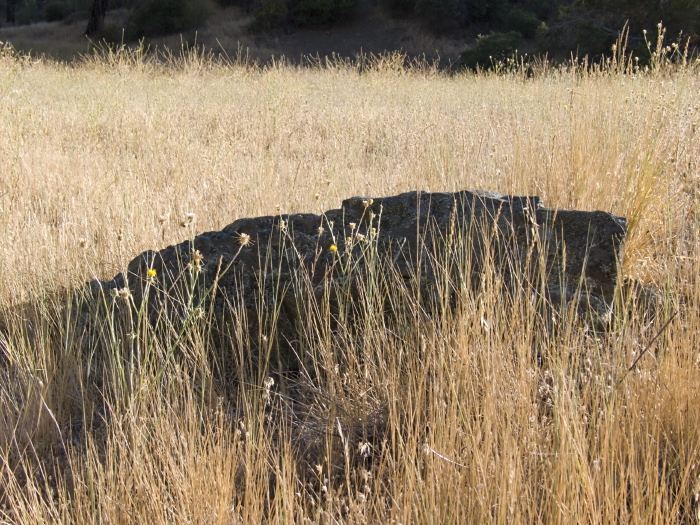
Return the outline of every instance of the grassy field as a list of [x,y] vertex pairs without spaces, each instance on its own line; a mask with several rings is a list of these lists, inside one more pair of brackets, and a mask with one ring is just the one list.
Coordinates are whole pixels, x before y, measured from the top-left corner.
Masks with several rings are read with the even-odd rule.
[[[0,311],[0,523],[668,523],[697,521],[700,466],[700,337],[700,78],[696,64],[665,64],[646,72],[621,67],[537,69],[532,77],[521,72],[451,76],[427,67],[405,68],[400,56],[386,57],[361,70],[346,62],[304,69],[281,65],[218,64],[198,53],[159,60],[125,51],[71,65],[22,58],[6,48],[0,56]],[[109,279],[142,250],[161,248],[243,217],[338,208],[341,200],[354,195],[381,196],[416,190],[482,189],[542,196],[548,206],[609,211],[630,220],[624,274],[662,289],[665,306],[655,319],[634,306],[622,310],[612,334],[596,334],[571,323],[549,333],[525,302],[504,303],[494,289],[441,318],[428,321],[412,314],[409,298],[395,307],[405,321],[399,334],[375,319],[353,336],[316,342],[317,376],[300,379],[292,400],[283,384],[270,382],[264,369],[226,391],[210,372],[211,354],[236,356],[246,348],[233,338],[212,344],[206,321],[190,329],[180,358],[167,360],[169,340],[152,333],[135,334],[154,352],[142,365],[98,346],[85,351],[86,336],[63,294],[94,278]],[[352,359],[360,340],[369,358]],[[128,348],[127,333],[114,340]]]

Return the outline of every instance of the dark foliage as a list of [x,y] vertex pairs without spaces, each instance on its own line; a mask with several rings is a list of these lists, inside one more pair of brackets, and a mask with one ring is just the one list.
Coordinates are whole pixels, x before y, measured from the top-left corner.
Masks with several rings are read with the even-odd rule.
[[6,0],[6,21],[9,23],[15,23],[16,19],[16,8],[17,0]]
[[127,24],[126,32],[127,38],[131,40],[143,37],[156,36],[177,33],[198,28],[205,22],[209,15],[209,8],[205,1],[201,0],[144,0],[132,11]]
[[15,16],[15,23],[19,25],[26,25],[41,21],[43,17],[43,10],[41,4],[38,0],[25,0],[15,2],[16,7]]
[[587,17],[599,24],[618,29],[627,21],[632,31],[651,30],[658,22],[662,22],[670,33],[677,33],[682,30],[687,33],[696,33],[700,28],[700,0],[616,0],[612,1],[600,0],[575,0],[570,8],[565,11],[567,15],[573,17]]
[[466,18],[464,6],[464,2],[460,0],[416,0],[415,11],[425,26],[430,30],[435,33],[453,32],[462,27]]
[[265,32],[282,27],[289,22],[289,10],[287,6],[287,0],[258,0],[254,6],[254,20],[249,29],[254,32]]
[[559,11],[561,6],[570,3],[559,0],[524,0],[517,3],[517,7],[534,13],[538,19],[546,21],[556,16]]
[[473,47],[463,52],[459,59],[458,66],[463,68],[474,69],[478,68],[485,69],[490,69],[497,63],[502,62],[511,57],[523,43],[523,38],[521,34],[517,32],[511,32],[507,33],[492,33],[488,35],[480,35]]
[[[467,42],[477,33],[493,33],[478,39],[465,54],[465,60],[485,65],[491,64],[488,57],[499,56],[501,48],[510,49],[514,39],[506,36],[516,32],[523,37],[527,52],[546,53],[555,60],[568,58],[572,55],[594,59],[609,56],[621,30],[627,24],[628,32],[627,48],[644,61],[649,55],[642,30],[647,30],[647,40],[655,43],[658,32],[657,24],[662,21],[668,43],[676,42],[682,47],[690,38],[691,48],[700,42],[700,0],[353,0],[108,0],[0,0],[0,9],[9,23],[26,24],[43,21],[73,21],[89,16],[87,35],[102,35],[105,9],[127,8],[131,11],[124,36],[130,40],[146,37],[191,31],[204,23],[209,15],[209,2],[224,6],[236,6],[253,15],[251,31],[293,31],[298,28],[330,28],[342,25],[356,19],[360,3],[379,5],[390,17],[410,19],[437,36],[445,35],[462,38]],[[106,6],[95,15],[94,9],[97,4]]]
[[254,21],[250,28],[254,32],[268,31],[280,28],[286,29],[301,28],[326,28],[346,23],[354,18],[355,13],[359,0],[256,0],[254,7]]
[[294,25],[298,27],[328,27],[349,21],[354,15],[354,10],[358,4],[358,0],[297,0],[292,6],[291,12]]
[[104,21],[108,7],[108,0],[94,0],[90,11],[87,28],[85,34],[92,37],[98,34],[104,28]]
[[253,5],[253,0],[216,0],[217,4],[223,7],[227,7],[234,6],[240,7],[247,11],[251,9]]
[[45,7],[45,12],[46,20],[49,22],[61,21],[74,12],[74,10],[71,5],[66,2],[58,1],[48,3]]
[[380,4],[389,15],[398,18],[404,18],[415,14],[416,0],[380,0]]
[[508,7],[512,3],[507,0],[461,0],[461,8],[464,14],[465,20],[470,23],[486,22],[495,23],[501,22],[508,11]]
[[518,32],[525,37],[530,39],[535,38],[538,29],[542,24],[542,23],[533,12],[524,10],[519,8],[514,8],[505,16],[505,26],[508,31],[514,31]]

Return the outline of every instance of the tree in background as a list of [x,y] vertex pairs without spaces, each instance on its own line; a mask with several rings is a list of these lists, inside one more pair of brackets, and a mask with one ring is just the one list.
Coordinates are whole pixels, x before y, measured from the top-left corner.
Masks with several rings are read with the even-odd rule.
[[530,0],[530,2],[509,2],[509,0],[380,0],[380,3],[391,16],[401,18],[417,15],[419,22],[429,30],[436,34],[455,33],[466,28],[471,24],[497,24],[503,21],[510,8],[510,4],[527,4],[534,3],[539,6],[543,3],[549,5],[559,0]]
[[627,22],[632,33],[641,33],[643,29],[653,30],[657,23],[662,23],[671,36],[682,32],[688,35],[696,34],[700,28],[700,0],[616,0],[612,1],[592,0],[576,0],[572,6],[571,12],[575,15],[589,18],[599,25],[617,31]]
[[358,0],[296,0],[288,3],[288,7],[292,16],[292,22],[298,27],[332,27],[333,25],[345,23],[354,16],[354,10],[358,4]]
[[7,0],[6,7],[6,21],[9,23],[15,23],[16,4],[16,0]]
[[698,32],[700,19],[700,0],[575,0],[572,5],[572,12],[581,15],[587,15],[602,24],[612,25],[614,30],[619,30],[622,24],[626,22],[630,24],[632,31],[640,31],[644,29],[650,29],[660,22],[672,33],[683,31],[687,33]]
[[139,0],[130,12],[126,29],[126,36],[130,41],[146,37],[155,37],[163,35],[180,33],[193,30],[204,24],[210,15],[210,4],[205,0]]
[[253,32],[265,32],[282,28],[286,31],[298,28],[328,28],[338,25],[345,24],[353,19],[359,0],[254,0],[252,4],[253,22],[249,27]]
[[108,0],[94,0],[91,10],[85,35],[92,36],[98,33],[104,27],[104,21],[108,5]]
[[415,9],[416,14],[420,17],[421,21],[428,29],[437,34],[448,32],[454,32],[463,26],[465,19],[463,5],[460,0],[416,0]]
[[557,18],[542,37],[542,50],[550,52],[556,59],[563,49],[581,57],[586,55],[595,58],[610,54],[612,45],[616,43],[619,33],[626,24],[629,29],[629,38],[627,42],[627,48],[643,60],[649,56],[642,30],[647,30],[652,41],[656,39],[657,24],[661,23],[669,38],[675,39],[682,33],[680,44],[684,44],[687,38],[696,37],[700,31],[700,0],[575,0],[569,5],[563,5]]
[[460,3],[466,19],[468,23],[483,22],[500,22],[509,9],[508,3],[514,3],[507,0],[461,0]]

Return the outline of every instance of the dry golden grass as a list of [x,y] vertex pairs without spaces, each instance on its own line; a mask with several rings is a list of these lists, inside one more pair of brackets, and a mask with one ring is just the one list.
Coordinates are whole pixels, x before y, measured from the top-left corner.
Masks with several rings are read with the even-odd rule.
[[[344,64],[308,69],[220,65],[196,53],[162,63],[124,51],[72,66],[23,59],[6,50],[0,59],[0,215],[0,296],[4,325],[0,339],[0,521],[11,523],[253,523],[257,522],[366,523],[530,523],[691,522],[695,520],[700,432],[698,351],[700,327],[699,155],[700,79],[695,68],[666,66],[653,73],[623,74],[611,68],[596,72],[562,68],[530,77],[520,74],[447,76],[429,68],[403,69],[389,56],[363,72]],[[193,328],[181,359],[168,359],[168,340],[150,340],[155,358],[141,368],[105,356],[99,364],[80,344],[79,323],[52,292],[72,288],[91,278],[110,278],[139,252],[181,241],[196,232],[218,229],[240,217],[328,209],[352,195],[382,196],[416,189],[439,191],[481,188],[516,194],[540,194],[550,206],[609,211],[631,219],[624,272],[662,288],[668,305],[660,317],[649,321],[634,307],[622,313],[616,332],[598,337],[571,324],[553,334],[543,332],[525,298],[506,305],[494,291],[433,322],[412,314],[410,300],[400,303],[403,332],[384,330],[382,320],[370,318],[358,339],[342,333],[310,343],[320,372],[300,390],[306,422],[293,420],[283,385],[266,385],[266,370],[224,393],[210,371],[210,353],[236,349],[235,340],[213,349],[206,324]],[[674,311],[679,313],[631,372],[626,371]],[[182,229],[178,223],[189,213],[196,213],[193,225]],[[352,358],[361,339],[366,359]],[[336,374],[336,355],[346,358]]]

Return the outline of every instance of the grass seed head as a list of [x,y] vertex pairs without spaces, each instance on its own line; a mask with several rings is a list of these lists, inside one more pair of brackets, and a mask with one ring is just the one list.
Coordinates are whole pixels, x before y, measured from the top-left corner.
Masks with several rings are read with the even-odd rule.
[[200,268],[204,259],[202,253],[198,250],[194,250],[192,254],[191,262],[193,263],[195,267]]
[[251,244],[252,244],[252,240],[249,234],[245,233],[242,233],[238,235],[237,241],[240,246],[247,246]]

